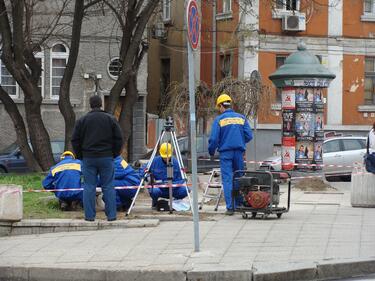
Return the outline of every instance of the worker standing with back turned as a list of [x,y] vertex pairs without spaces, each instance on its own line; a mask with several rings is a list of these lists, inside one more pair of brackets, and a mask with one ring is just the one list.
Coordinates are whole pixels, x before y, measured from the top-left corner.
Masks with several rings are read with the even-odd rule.
[[215,154],[216,148],[220,155],[220,164],[222,181],[226,206],[226,215],[233,215],[233,209],[240,203],[238,198],[233,207],[232,205],[233,171],[244,170],[244,153],[246,149],[246,143],[252,140],[252,131],[247,119],[243,115],[236,112],[232,109],[232,99],[226,92],[222,92],[220,96],[217,99],[216,106],[221,115],[216,117],[212,125],[208,149],[211,156]]

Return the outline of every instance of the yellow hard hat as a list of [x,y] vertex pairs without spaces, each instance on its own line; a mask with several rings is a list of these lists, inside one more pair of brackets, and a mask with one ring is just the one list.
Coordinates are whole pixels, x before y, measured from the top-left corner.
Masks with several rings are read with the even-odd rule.
[[75,156],[73,152],[69,151],[64,151],[61,155],[60,160],[61,158],[61,160],[65,158],[65,156],[72,156],[75,160]]
[[172,149],[172,145],[169,143],[162,143],[159,150],[159,153],[162,158],[170,158],[172,155],[173,150]]
[[230,96],[224,92],[222,92],[222,94],[218,97],[216,102],[216,106],[219,107],[219,105],[225,102],[230,102],[228,103],[232,102],[232,100]]

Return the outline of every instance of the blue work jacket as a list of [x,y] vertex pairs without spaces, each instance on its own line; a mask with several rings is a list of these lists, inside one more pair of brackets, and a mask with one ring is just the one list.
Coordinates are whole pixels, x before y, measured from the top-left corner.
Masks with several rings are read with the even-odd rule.
[[246,143],[253,139],[251,127],[245,117],[241,114],[235,112],[231,109],[228,109],[224,112],[216,117],[212,125],[211,132],[208,149],[210,155],[214,155],[216,150],[216,149],[220,152],[231,150],[238,150],[245,151],[246,147]]
[[[49,173],[43,181],[42,184],[45,189],[62,189],[77,188],[81,188],[81,174],[82,176],[81,167],[81,161],[69,156],[65,156],[65,158],[55,165],[56,166],[51,167]],[[82,193],[82,190],[75,191],[56,191],[55,194],[59,199],[64,200],[68,200],[76,196],[80,193]]]
[[133,169],[121,156],[119,156],[114,159],[115,170],[114,179],[114,185],[115,187],[120,186],[127,186],[131,185],[132,186],[139,185],[140,181],[140,178],[138,172]]
[[[164,159],[160,156],[156,156],[158,157],[155,157],[150,167],[150,171],[149,172],[153,175],[155,180],[157,181],[166,182],[168,181],[167,172],[167,164],[162,160]],[[176,158],[172,157],[173,173],[173,178],[172,183],[175,184],[181,184],[185,182],[181,176],[181,172]],[[143,172],[143,174],[145,169],[146,165],[142,167]]]

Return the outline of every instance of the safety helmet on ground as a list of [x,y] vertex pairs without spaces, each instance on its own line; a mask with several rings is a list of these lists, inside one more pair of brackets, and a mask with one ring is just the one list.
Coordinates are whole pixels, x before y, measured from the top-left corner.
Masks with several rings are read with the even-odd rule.
[[222,92],[220,96],[217,98],[216,105],[218,108],[220,105],[221,104],[226,104],[230,105],[230,104],[232,101],[231,97],[225,92]]
[[65,158],[65,156],[70,156],[74,158],[75,160],[75,156],[73,152],[69,151],[64,151],[61,155],[60,160],[61,158],[61,160]]
[[170,158],[172,155],[173,150],[172,149],[172,145],[169,143],[162,143],[159,150],[159,153],[162,158]]

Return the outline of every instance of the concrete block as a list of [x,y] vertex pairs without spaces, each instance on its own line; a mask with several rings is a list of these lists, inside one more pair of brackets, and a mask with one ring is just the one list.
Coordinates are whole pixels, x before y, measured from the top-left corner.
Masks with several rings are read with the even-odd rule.
[[70,223],[70,227],[79,227],[88,226],[92,227],[95,226],[97,227],[99,222],[98,221],[98,220],[91,222],[83,220],[73,219]]
[[16,267],[0,266],[0,281],[6,280],[9,281],[9,280],[14,281],[28,281],[28,269],[24,267]]
[[0,220],[7,221],[20,221],[23,216],[23,198],[22,187],[18,185],[0,185]]
[[227,270],[223,271],[217,270],[211,270],[203,271],[193,270],[187,272],[187,281],[235,281],[233,280],[240,281],[252,281],[252,271],[250,270]]
[[255,268],[253,276],[253,281],[282,281],[311,280],[315,280],[317,276],[317,271],[316,264],[308,262],[304,263],[292,263],[282,264],[272,263],[272,267],[269,263],[254,265]]
[[354,276],[365,275],[375,273],[375,259],[354,259],[356,260],[347,261],[339,263],[340,262],[335,262],[335,263],[327,261],[328,262],[320,262],[317,266],[317,271],[319,279],[338,278],[346,278]]
[[354,207],[375,207],[375,174],[369,173],[361,170],[357,172],[356,171],[352,173],[351,188],[351,205]]
[[116,281],[121,281],[125,280],[127,281],[150,280],[176,281],[186,281],[186,275],[183,271],[177,270],[120,270],[116,271],[107,271],[106,274],[107,280]]
[[58,281],[101,281],[106,280],[105,278],[106,273],[102,270],[92,269],[68,268],[49,268],[33,267],[29,269],[29,281],[52,281],[50,280]]

